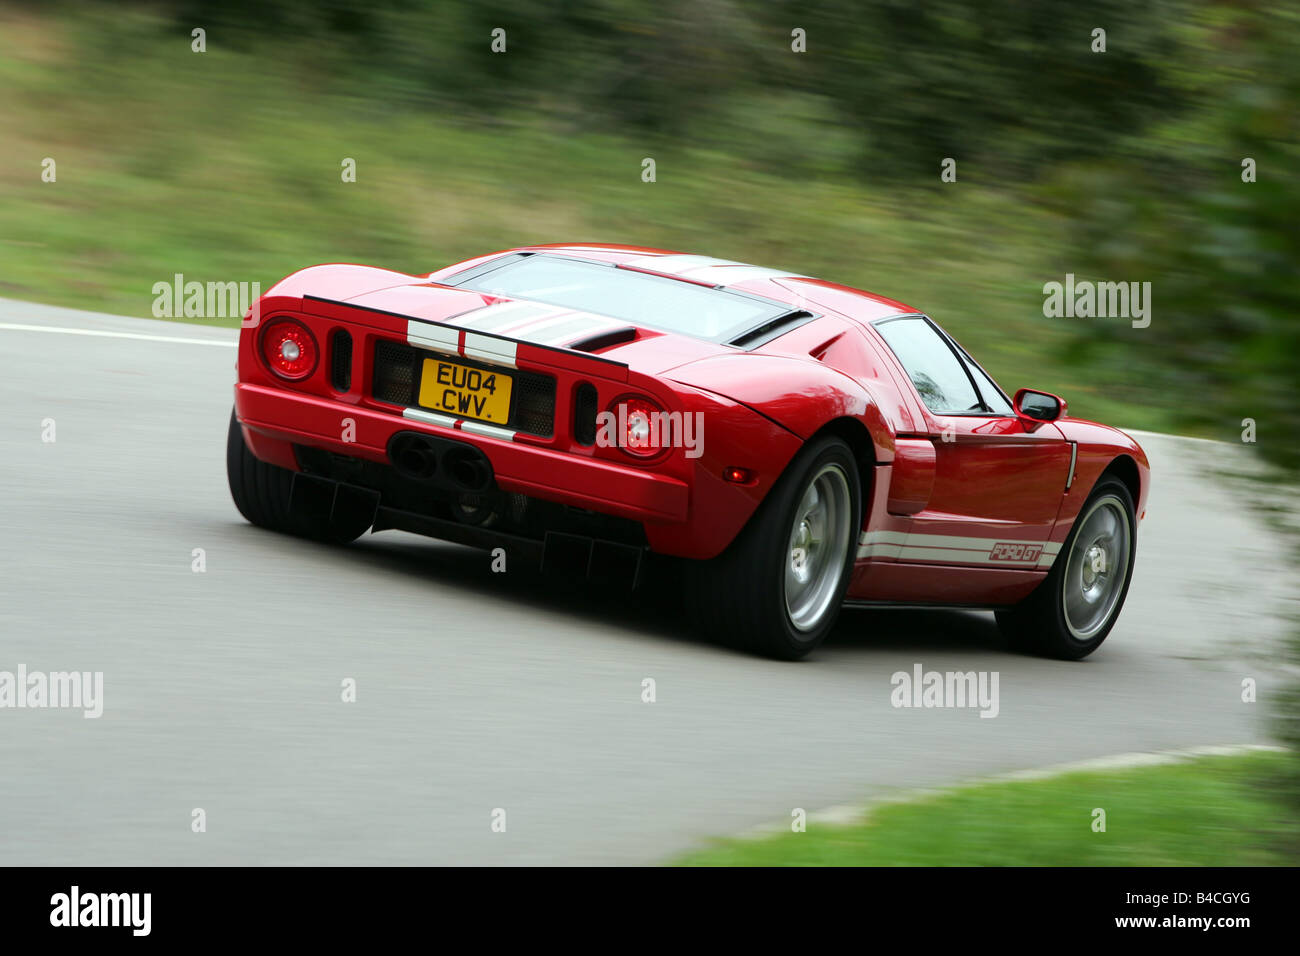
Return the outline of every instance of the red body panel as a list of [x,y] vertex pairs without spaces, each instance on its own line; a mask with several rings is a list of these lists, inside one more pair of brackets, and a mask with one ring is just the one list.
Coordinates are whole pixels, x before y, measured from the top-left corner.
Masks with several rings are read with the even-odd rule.
[[[828,425],[855,439],[864,465],[864,524],[850,600],[1000,605],[1018,601],[1045,576],[1092,486],[1104,470],[1123,459],[1136,477],[1138,514],[1144,512],[1149,474],[1146,458],[1133,440],[1115,429],[1071,419],[1037,426],[1013,416],[935,416],[926,409],[897,359],[870,322],[918,312],[899,302],[827,282],[720,260],[628,246],[568,245],[505,250],[419,276],[356,265],[319,266],[297,272],[274,286],[259,303],[259,323],[247,323],[240,340],[236,411],[252,454],[282,467],[299,469],[295,445],[387,465],[389,441],[400,432],[420,432],[470,443],[487,455],[500,490],[638,522],[652,551],[692,558],[713,558],[731,543],[805,442]],[[601,316],[445,285],[466,270],[516,252],[543,252],[596,261],[700,285],[724,286],[810,312],[812,317],[751,350],[644,327],[591,354],[560,343],[542,344],[535,330],[602,322]],[[374,349],[384,341],[476,361],[555,378],[553,429],[548,437],[406,408],[375,398]],[[647,396],[667,412],[699,417],[704,429],[697,449],[674,447],[646,462],[617,447],[581,444],[571,428],[580,383],[594,387],[601,410],[630,394]],[[304,381],[288,382],[273,374],[259,354],[259,329],[281,314],[299,320],[322,347],[340,329],[352,335],[350,386],[341,392],[332,387],[326,359]],[[504,316],[479,334],[474,316]],[[723,478],[729,469],[743,469],[744,481]],[[520,325],[509,325],[510,308],[520,308]]]

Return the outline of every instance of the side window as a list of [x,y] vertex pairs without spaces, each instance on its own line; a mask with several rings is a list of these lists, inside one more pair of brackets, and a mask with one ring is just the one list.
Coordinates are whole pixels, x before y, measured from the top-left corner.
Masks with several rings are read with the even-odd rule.
[[974,361],[969,354],[962,350],[968,368],[975,379],[984,402],[992,412],[1002,416],[1013,417],[1015,413],[1011,406],[998,387],[991,379]]
[[900,361],[927,407],[936,414],[956,414],[985,411],[964,366],[938,332],[924,318],[898,318],[877,322],[873,326],[886,341]]

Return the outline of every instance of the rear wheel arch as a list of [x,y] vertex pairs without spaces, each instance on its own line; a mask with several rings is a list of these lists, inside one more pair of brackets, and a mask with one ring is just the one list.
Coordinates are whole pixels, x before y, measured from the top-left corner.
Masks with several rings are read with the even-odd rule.
[[828,422],[809,438],[805,445],[810,444],[828,435],[840,438],[849,446],[853,453],[858,467],[863,521],[867,518],[871,501],[872,487],[875,474],[875,467],[878,463],[875,443],[867,427],[858,419],[850,417],[839,417]]
[[257,458],[246,443],[236,412],[232,409],[228,427],[226,458],[228,485],[237,510],[251,523],[266,529],[332,543],[347,543],[358,537],[371,526],[373,514],[346,512],[336,515],[328,507],[325,514],[312,516],[293,509],[293,490],[295,472]]
[[[878,463],[876,445],[868,428],[857,418],[842,416],[828,421],[799,445],[777,476],[777,482],[799,458],[805,449],[826,437],[836,437],[845,442],[853,453],[858,470],[860,500],[862,509],[862,524],[866,521],[871,503],[875,468]],[[728,543],[728,548],[754,517],[773,490],[769,489],[767,493],[754,509],[747,521]]]
[[[689,605],[700,631],[767,655],[790,660],[801,658],[819,645],[833,626],[852,572],[864,504],[861,498],[860,450],[840,435],[837,428],[822,428],[805,442],[738,536],[718,557],[695,564],[685,578]],[[810,615],[801,616],[804,597],[809,595]],[[843,494],[833,493],[837,472]],[[809,581],[813,591],[804,591]]]

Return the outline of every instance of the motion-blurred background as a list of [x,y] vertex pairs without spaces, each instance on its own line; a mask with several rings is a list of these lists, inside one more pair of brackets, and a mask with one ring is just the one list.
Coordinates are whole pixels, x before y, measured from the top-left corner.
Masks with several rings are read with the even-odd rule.
[[[1272,0],[926,2],[675,0],[324,0],[168,0],[0,3],[0,296],[148,317],[156,281],[272,281],[311,263],[352,260],[418,274],[488,251],[536,242],[601,241],[656,246],[794,270],[879,292],[929,311],[1010,389],[1030,385],[1063,394],[1075,414],[1117,424],[1239,442],[1250,418],[1258,452],[1272,464],[1300,471],[1300,187],[1300,7]],[[1044,317],[1044,285],[1070,274],[1095,281],[1151,282],[1151,323],[1144,329],[1120,319]],[[943,160],[955,159],[956,182],[941,182]],[[57,180],[42,181],[44,160],[56,161]],[[355,160],[356,182],[340,176],[346,159]],[[644,159],[655,160],[654,182],[643,181]]]
[[[270,282],[309,263],[352,260],[418,273],[489,250],[535,242],[599,240],[658,246],[792,269],[877,291],[930,311],[1011,389],[1027,384],[1062,392],[1078,415],[1238,441],[1244,417],[1256,419],[1261,453],[1300,464],[1300,417],[1292,391],[1300,375],[1299,10],[1290,4],[1193,0],[1154,2],[737,2],[733,0],[441,0],[183,0],[115,3],[0,4],[0,295],[148,316],[152,284],[182,272],[189,280]],[[1043,283],[1079,279],[1152,282],[1152,324],[1142,330],[1121,319],[1043,317]],[[956,159],[956,183],[940,182],[943,159]],[[44,158],[57,161],[57,182],[41,181]],[[343,159],[356,160],[356,183],[341,181]],[[642,182],[643,159],[655,159],[656,182]],[[1243,183],[1243,159],[1255,160],[1256,182]],[[1093,52],[1095,29],[1105,30],[1105,53]],[[504,30],[504,52],[493,52],[493,30]],[[194,52],[194,29],[203,29],[206,52]]]

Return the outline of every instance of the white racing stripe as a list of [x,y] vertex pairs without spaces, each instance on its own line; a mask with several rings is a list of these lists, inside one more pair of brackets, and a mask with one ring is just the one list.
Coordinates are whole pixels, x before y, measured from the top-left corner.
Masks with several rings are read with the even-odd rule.
[[[464,332],[465,343],[463,349],[459,345],[461,333],[458,329],[412,321],[408,321],[407,342],[413,346],[476,360],[489,364],[517,368],[517,343],[469,331]],[[406,407],[401,414],[408,419],[513,442],[516,432],[505,428],[466,420],[417,408]]]
[[[468,311],[444,320],[447,325],[477,332],[488,332],[530,344],[558,347],[627,326],[628,322],[613,317],[549,304],[525,298],[499,302]],[[620,265],[679,278],[705,282],[718,286],[727,286],[760,278],[807,278],[796,273],[760,267],[712,257],[695,255],[649,255],[636,257]],[[475,348],[485,350],[484,361],[494,361],[489,355],[498,349],[486,348],[480,343]],[[423,345],[408,333],[412,345]],[[468,339],[465,354],[469,356]]]
[[626,328],[628,323],[604,320],[596,322],[584,319],[575,319],[552,328],[537,339],[539,344],[558,346],[571,342],[588,339],[594,336],[617,329]]
[[740,266],[719,266],[687,271],[681,274],[682,278],[710,282],[716,285],[727,286],[762,278],[776,279],[781,278],[809,278],[792,272],[762,267],[738,265]]
[[918,539],[925,539],[930,546],[945,547],[968,550],[987,550],[997,543],[1040,546],[1051,553],[1057,553],[1060,549],[1060,542],[1043,542],[1005,537],[1001,538],[990,538],[944,535],[925,532],[900,532],[876,531],[863,533],[859,542],[865,544],[882,543],[905,544],[919,544]]
[[461,431],[509,441],[513,441],[516,433],[512,430],[473,421],[462,420],[459,427]]
[[573,311],[543,320],[503,330],[500,334],[516,338],[532,344],[558,346],[568,342],[580,340],[604,332],[627,327],[627,322],[600,315],[577,311]]
[[403,417],[415,421],[455,429],[474,434],[510,441],[514,440],[516,432],[505,428],[461,419],[416,408],[407,407],[402,411]]
[[667,275],[678,275],[689,270],[697,270],[712,266],[742,266],[747,264],[707,256],[683,254],[672,254],[670,255],[649,255],[632,258],[620,264],[625,267],[647,270]]
[[516,368],[517,350],[517,343],[466,331],[463,353],[465,357],[493,364],[505,365],[511,368]]
[[727,286],[760,278],[808,278],[792,271],[775,269],[698,255],[667,255],[663,256],[642,256],[626,261],[621,265],[697,281],[702,281],[721,286]]
[[451,428],[455,426],[456,420],[452,417],[409,407],[402,410],[403,417],[420,422]]
[[238,340],[234,341],[157,335],[145,333],[122,332],[12,323],[0,323],[0,330],[26,331],[128,339],[224,347],[238,347]]
[[459,346],[459,330],[408,319],[407,328],[407,338],[410,345],[417,347],[456,354]]
[[[626,326],[626,322],[607,316],[525,300],[518,300],[491,305],[456,316],[445,322],[467,332],[465,353],[467,357],[480,357],[485,361],[500,361],[499,354],[510,354],[509,364],[514,365],[514,344],[472,333],[487,333],[536,345],[558,346]],[[454,347],[453,337],[446,328],[424,324],[408,324],[408,340],[412,345],[440,348]],[[471,338],[475,351],[485,353],[481,356],[471,355]],[[426,341],[439,342],[428,346]]]
[[481,332],[498,332],[504,327],[518,325],[546,317],[566,314],[573,310],[526,300],[516,300],[486,306],[451,318],[447,323]]
[[860,535],[859,558],[876,557],[900,560],[966,564],[991,567],[1047,569],[1051,567],[1062,546],[1057,542],[1043,542],[1009,538],[986,538],[914,532],[873,531]]

